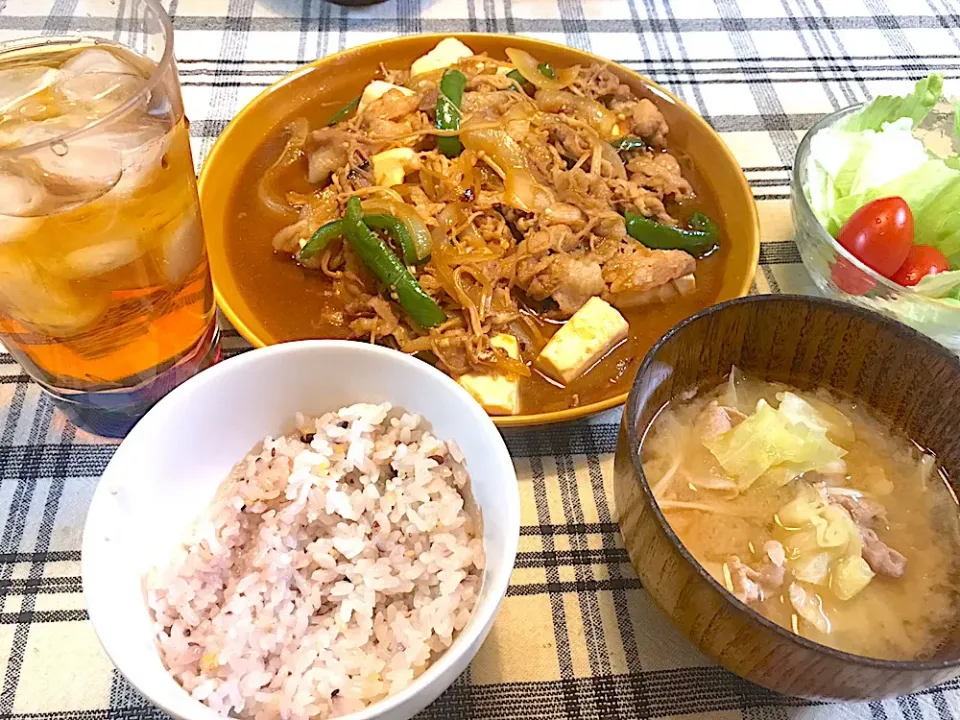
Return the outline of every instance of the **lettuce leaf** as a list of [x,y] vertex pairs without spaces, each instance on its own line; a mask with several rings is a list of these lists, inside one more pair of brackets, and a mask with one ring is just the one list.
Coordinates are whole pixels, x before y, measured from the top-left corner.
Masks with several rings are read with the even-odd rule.
[[939,188],[937,192],[927,197],[915,207],[907,198],[914,215],[915,235],[914,244],[931,245],[939,249],[946,257],[952,269],[960,269],[960,174]]
[[889,96],[879,96],[861,111],[850,117],[845,124],[844,129],[853,132],[868,130],[880,130],[884,124],[903,118],[910,118],[913,128],[917,127],[934,107],[940,99],[943,87],[943,75],[934,73],[916,83],[914,92],[905,97]]
[[734,479],[741,491],[747,489],[758,479],[772,469],[786,466],[791,471],[783,475],[783,480],[787,481],[804,472],[820,468],[842,458],[847,452],[828,440],[824,428],[813,429],[806,423],[792,423],[787,414],[775,409],[762,399],[753,414],[731,430],[704,443],[716,458],[727,475]]
[[[848,218],[862,206],[878,198],[900,196],[907,202],[913,212],[916,237],[915,242],[921,245],[920,234],[933,234],[924,232],[922,224],[928,221],[929,208],[934,205],[938,207],[947,199],[937,200],[940,193],[945,191],[953,182],[960,182],[960,171],[949,168],[941,159],[928,159],[922,164],[893,180],[878,186],[873,186],[863,193],[839,198],[829,212],[827,229],[835,237]],[[944,228],[945,234],[950,230],[949,226]],[[943,218],[943,223],[948,223],[948,218]],[[934,220],[933,225],[940,225],[938,221]],[[936,244],[931,241],[924,244]]]
[[[845,221],[862,205],[874,199],[900,193],[900,182],[909,177],[906,188],[925,197],[945,184],[955,171],[944,168],[940,161],[932,161],[922,141],[913,135],[909,120],[901,120],[886,125],[879,131],[850,132],[831,127],[818,132],[811,142],[806,191],[814,213],[832,235],[836,236]],[[939,166],[923,168],[932,162]]]
[[953,271],[924,276],[914,288],[915,292],[922,295],[933,298],[960,298],[960,270],[953,270]]

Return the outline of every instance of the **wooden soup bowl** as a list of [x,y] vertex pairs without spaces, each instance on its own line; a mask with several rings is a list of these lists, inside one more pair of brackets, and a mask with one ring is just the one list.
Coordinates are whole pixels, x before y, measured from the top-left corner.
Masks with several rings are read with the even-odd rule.
[[935,685],[960,674],[960,626],[930,659],[895,661],[873,659],[838,651],[793,634],[740,602],[702,568],[681,543],[655,502],[640,462],[639,447],[645,432],[663,405],[686,389],[719,384],[734,365],[747,373],[770,380],[786,382],[803,389],[821,387],[862,400],[916,442],[936,453],[951,479],[955,494],[960,473],[960,360],[937,343],[898,322],[850,304],[805,296],[751,296],[714,306],[675,326],[648,354],[638,372],[624,412],[615,461],[615,495],[621,529],[631,561],[647,592],[698,648],[741,677],[780,693],[815,699],[866,700],[898,695]]

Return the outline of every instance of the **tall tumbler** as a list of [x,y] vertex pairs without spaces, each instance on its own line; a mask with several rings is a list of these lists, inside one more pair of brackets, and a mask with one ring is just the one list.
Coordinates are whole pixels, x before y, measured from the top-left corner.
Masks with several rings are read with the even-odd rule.
[[48,25],[55,34],[0,44],[0,340],[36,382],[78,426],[105,436],[122,436],[166,392],[219,358],[219,339],[188,131],[173,52],[173,30],[168,16],[157,0],[128,0],[124,3],[81,0],[69,17],[52,17]]

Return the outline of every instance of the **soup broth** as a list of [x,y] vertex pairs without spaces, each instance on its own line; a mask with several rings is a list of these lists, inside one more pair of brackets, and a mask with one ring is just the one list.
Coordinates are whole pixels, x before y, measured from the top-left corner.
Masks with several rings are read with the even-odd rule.
[[883,659],[904,660],[930,657],[947,636],[957,611],[957,559],[960,542],[957,501],[935,457],[880,421],[861,404],[822,391],[803,392],[782,384],[745,377],[734,369],[727,383],[664,407],[646,435],[641,450],[644,471],[662,511],[683,544],[719,583],[765,617],[808,639],[849,653]]

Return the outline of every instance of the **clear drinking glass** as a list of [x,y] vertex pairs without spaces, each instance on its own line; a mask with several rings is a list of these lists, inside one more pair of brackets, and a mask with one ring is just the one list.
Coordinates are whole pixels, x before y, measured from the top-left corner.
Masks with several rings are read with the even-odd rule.
[[157,0],[131,0],[122,4],[103,0],[79,3],[71,17],[61,17],[55,35],[0,43],[0,341],[77,425],[104,436],[121,436],[166,392],[219,358],[219,339],[188,132],[172,45],[173,26]]

